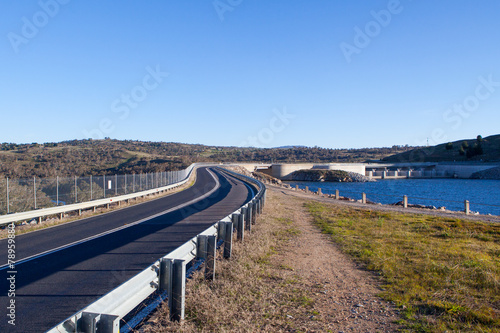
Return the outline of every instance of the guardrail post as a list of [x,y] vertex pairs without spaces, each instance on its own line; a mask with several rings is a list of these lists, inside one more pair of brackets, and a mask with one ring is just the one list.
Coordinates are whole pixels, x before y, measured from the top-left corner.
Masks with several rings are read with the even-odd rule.
[[233,223],[231,222],[224,222],[225,231],[224,238],[224,253],[223,255],[225,259],[229,259],[231,257],[232,249],[233,228]]
[[242,207],[244,208],[241,208],[241,214],[233,214],[232,216],[232,220],[235,227],[237,231],[237,238],[240,242],[244,240],[244,218],[247,213],[247,208]]
[[244,219],[245,220],[244,225],[244,229],[247,230],[251,231],[252,218],[253,214],[253,206],[251,202],[247,205],[246,212]]
[[320,188],[318,188],[318,195],[322,195],[322,189]]
[[339,190],[335,190],[335,199],[339,200],[340,199]]
[[97,321],[99,314],[93,313],[83,312],[81,318],[78,323],[78,332],[87,333],[96,333],[97,329]]
[[255,201],[253,201],[252,206],[252,215],[251,213],[252,217],[251,222],[252,224],[256,224],[257,210],[257,202]]
[[464,205],[464,211],[466,215],[469,215],[470,213],[470,204],[468,200],[465,200]]
[[206,259],[207,255],[207,237],[209,236],[203,235],[198,235],[197,238],[196,258],[201,259]]
[[184,319],[185,295],[186,266],[184,260],[176,259],[169,259],[163,258],[160,262],[160,266],[159,287],[161,291],[167,291],[168,299],[168,304],[170,315],[170,321],[179,321]]
[[308,193],[309,191],[309,190],[308,186],[305,186],[305,192]]
[[170,320],[175,321],[179,321],[184,320],[185,310],[185,290],[186,272],[186,268],[185,261],[180,259],[175,259],[172,263],[172,276],[171,283],[169,287],[168,296],[168,301],[170,312]]
[[208,236],[207,239],[207,257],[205,263],[205,279],[210,280],[214,280],[215,278],[215,270],[216,258],[217,240],[217,236]]
[[362,203],[365,204],[366,204],[366,193],[363,192],[362,195]]
[[404,195],[403,200],[403,207],[406,208],[408,207],[408,199],[407,195]]
[[101,314],[101,316],[97,326],[97,331],[100,333],[119,333],[120,325],[120,319],[118,316],[105,314]]
[[169,287],[171,283],[172,275],[171,277],[172,269],[172,261],[171,259],[161,258],[160,261],[159,274],[158,272],[159,278],[159,290],[162,291],[167,291],[167,294],[170,294]]

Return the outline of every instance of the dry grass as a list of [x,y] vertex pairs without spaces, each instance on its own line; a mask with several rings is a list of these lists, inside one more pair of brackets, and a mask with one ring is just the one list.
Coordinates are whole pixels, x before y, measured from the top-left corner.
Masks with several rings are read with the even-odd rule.
[[332,244],[330,240],[312,225],[312,219],[303,205],[304,199],[290,197],[276,191],[268,191],[265,211],[259,218],[250,235],[246,235],[245,242],[234,242],[232,259],[226,261],[218,257],[215,281],[205,281],[199,271],[186,284],[186,319],[181,324],[168,321],[168,309],[165,304],[139,331],[143,333],[162,332],[336,332],[340,331],[385,332],[394,332],[399,326],[393,323],[399,316],[391,305],[375,296],[377,283],[371,274],[363,270],[356,269],[355,265]]
[[314,301],[314,294],[304,286],[304,281],[293,269],[284,263],[283,258],[286,254],[288,244],[301,234],[295,226],[293,214],[282,204],[269,199],[265,212],[260,216],[257,224],[244,242],[234,242],[231,260],[217,260],[216,280],[211,282],[204,281],[201,272],[196,272],[193,278],[188,281],[186,289],[186,320],[182,323],[173,323],[168,321],[168,310],[165,305],[148,324],[141,328],[141,332],[263,332],[302,331],[305,324],[315,313],[313,309]]
[[389,212],[381,212],[310,202],[306,206],[315,218],[315,223],[350,255],[365,263],[367,268],[380,272],[387,282],[382,295],[385,299],[396,302],[403,310],[405,318],[402,322],[412,331],[427,332],[473,331],[478,332],[500,332],[500,225],[422,215],[401,214]]

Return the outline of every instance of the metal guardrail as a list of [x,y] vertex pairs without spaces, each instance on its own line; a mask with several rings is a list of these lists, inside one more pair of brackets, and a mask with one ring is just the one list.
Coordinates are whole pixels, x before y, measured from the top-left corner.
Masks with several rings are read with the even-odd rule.
[[243,240],[245,230],[250,230],[252,225],[255,224],[257,215],[261,213],[265,203],[266,192],[264,184],[257,180],[228,170],[219,168],[221,172],[229,174],[253,186],[256,191],[251,200],[238,209],[190,240],[158,260],[146,269],[107,294],[48,331],[50,333],[96,332],[109,333],[120,333],[120,321],[134,309],[156,292],[168,297],[168,302],[171,320],[184,320],[186,265],[195,259],[201,259],[205,261],[205,277],[212,280],[215,275],[215,263],[217,238],[223,240],[224,252],[224,258],[229,258],[231,253],[233,234],[236,230],[238,240]]
[[187,174],[185,178],[179,182],[165,186],[139,192],[118,196],[90,201],[74,204],[60,206],[11,214],[0,216],[0,226],[9,224],[13,222],[24,221],[36,219],[40,221],[42,217],[47,216],[62,214],[73,211],[79,211],[106,205],[149,195],[166,191],[180,186],[186,183],[190,178],[193,171],[197,167],[204,165],[195,163],[190,165],[186,170]]

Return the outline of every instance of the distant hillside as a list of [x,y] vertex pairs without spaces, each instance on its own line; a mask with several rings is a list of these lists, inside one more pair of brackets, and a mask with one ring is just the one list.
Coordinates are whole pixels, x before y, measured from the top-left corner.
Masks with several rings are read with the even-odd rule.
[[194,162],[248,162],[281,163],[308,162],[318,163],[341,162],[362,162],[368,160],[376,159],[402,152],[412,148],[397,146],[389,148],[339,149],[328,149],[315,147],[271,148],[270,149],[208,146],[197,144],[190,144],[159,142],[123,141],[110,139],[100,140],[89,140],[66,141],[58,143],[30,144],[18,144],[6,143],[0,144],[0,177],[19,178],[36,177],[74,176],[82,176],[102,174],[112,174],[158,172],[184,168]]
[[484,138],[480,137],[473,139],[462,140],[434,146],[417,148],[412,150],[383,158],[382,161],[387,162],[433,162],[456,161],[480,161],[487,162],[500,161],[500,135],[495,135]]

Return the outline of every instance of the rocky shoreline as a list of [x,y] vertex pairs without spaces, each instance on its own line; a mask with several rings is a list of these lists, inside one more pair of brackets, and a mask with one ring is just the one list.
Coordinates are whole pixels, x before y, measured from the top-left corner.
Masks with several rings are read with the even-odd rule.
[[322,170],[308,169],[306,170],[299,170],[292,173],[289,180],[294,181],[326,182],[368,182],[375,181],[365,176],[358,173],[339,170]]
[[489,169],[477,172],[471,175],[470,179],[479,179],[496,180],[500,180],[500,166],[496,167],[494,167]]

